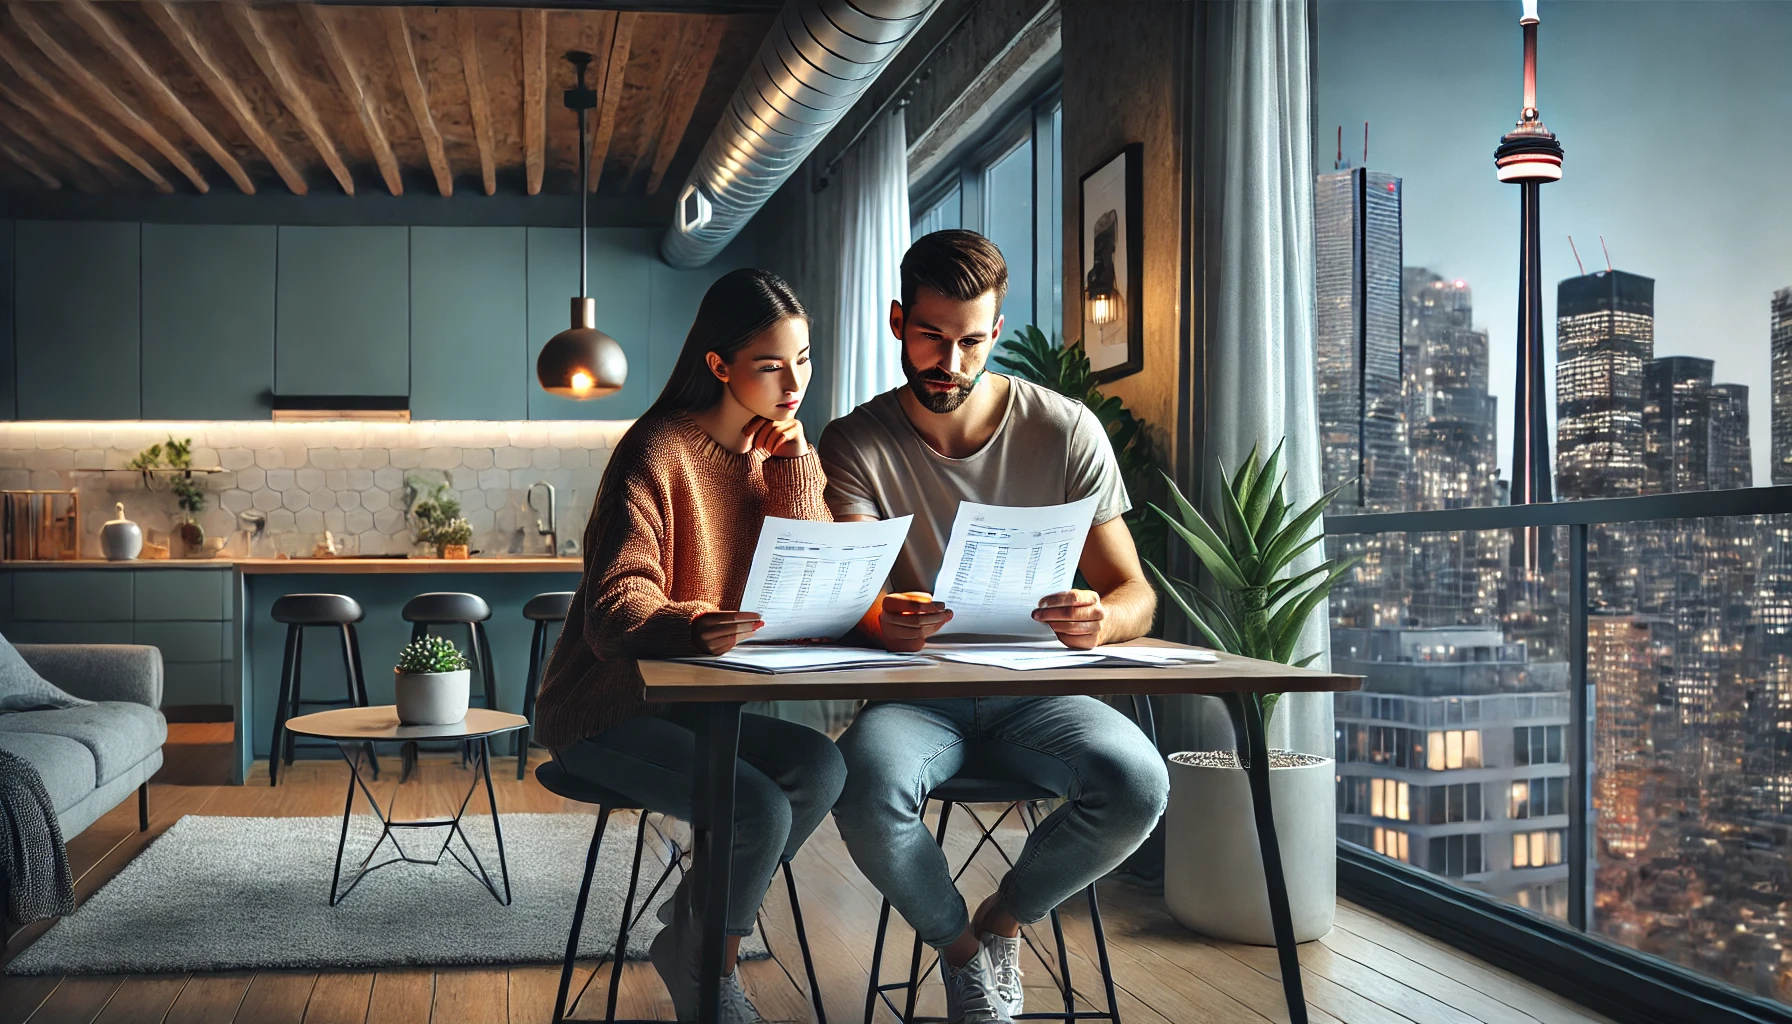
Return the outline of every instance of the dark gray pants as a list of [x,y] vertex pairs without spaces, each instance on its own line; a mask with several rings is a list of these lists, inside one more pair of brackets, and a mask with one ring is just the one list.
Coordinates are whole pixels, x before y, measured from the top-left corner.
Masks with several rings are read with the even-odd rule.
[[[759,907],[781,860],[790,860],[833,807],[844,786],[846,770],[838,748],[825,734],[802,725],[750,713],[742,715],[737,773],[735,827],[727,934],[745,937],[752,932]],[[554,752],[557,760],[568,773],[634,798],[650,810],[690,821],[696,737],[689,722],[696,710],[677,709],[665,715],[636,718]]]

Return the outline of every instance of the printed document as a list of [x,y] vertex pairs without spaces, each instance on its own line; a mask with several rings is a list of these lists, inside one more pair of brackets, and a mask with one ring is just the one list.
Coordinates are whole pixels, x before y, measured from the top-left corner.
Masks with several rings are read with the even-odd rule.
[[761,674],[779,674],[810,671],[923,666],[930,664],[928,659],[916,656],[895,654],[873,649],[802,645],[754,646],[740,645],[719,656],[678,658],[669,660],[708,665],[714,667]]
[[1069,504],[1039,507],[1009,507],[960,502],[933,595],[954,613],[941,635],[966,634],[1018,637],[1053,637],[1050,627],[1030,617],[1043,596],[1070,590],[1098,499],[1093,496]]
[[908,532],[912,515],[888,520],[850,523],[821,522],[768,517],[764,520],[739,610],[759,613],[765,624],[747,642],[840,638],[849,631],[877,598]]
[[1075,668],[1164,667],[1218,662],[1218,658],[1210,651],[1180,648],[1134,647],[1113,646],[1082,650],[1067,648],[1054,640],[1049,644],[952,644],[931,645],[923,652],[934,659],[1016,671],[1031,671]]

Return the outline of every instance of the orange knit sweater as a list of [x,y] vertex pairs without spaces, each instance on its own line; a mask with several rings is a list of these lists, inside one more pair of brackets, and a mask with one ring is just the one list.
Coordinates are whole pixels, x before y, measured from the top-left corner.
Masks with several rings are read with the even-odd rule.
[[724,449],[687,415],[650,413],[629,429],[617,445],[584,537],[584,571],[563,631],[545,669],[537,706],[536,736],[545,746],[561,748],[631,718],[663,710],[644,701],[636,659],[696,655],[691,623],[704,612],[737,608],[764,517],[831,520],[823,495],[825,479],[815,450],[799,458],[773,458],[759,451],[741,455]]

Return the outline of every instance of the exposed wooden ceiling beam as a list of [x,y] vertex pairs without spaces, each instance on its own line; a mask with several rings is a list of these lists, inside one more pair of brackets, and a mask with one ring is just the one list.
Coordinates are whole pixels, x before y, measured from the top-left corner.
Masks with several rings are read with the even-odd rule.
[[668,94],[663,107],[661,131],[656,143],[646,193],[651,196],[657,192],[686,132],[706,83],[726,28],[725,19],[711,16],[695,34],[694,43],[685,47],[668,78]]
[[30,10],[31,4],[8,4],[14,20],[38,48],[71,79],[88,92],[101,108],[136,134],[164,157],[202,193],[208,193],[210,187],[203,174],[191,162],[183,151],[168,140],[156,127],[121,98],[51,36]]
[[378,10],[406,97],[423,142],[429,163],[441,196],[450,196],[453,190],[452,175],[443,147],[442,138],[429,108],[426,90],[416,59],[408,25],[401,9],[388,7]]
[[521,25],[523,78],[524,82],[523,135],[527,195],[537,195],[541,189],[545,163],[546,119],[546,10],[527,10],[519,13]]
[[52,83],[33,67],[19,48],[3,34],[0,34],[0,59],[6,62],[28,84],[64,114],[87,128],[105,149],[143,175],[160,192],[173,192],[173,186],[156,168],[91,118],[85,111],[71,101]]
[[639,15],[629,10],[617,14],[611,37],[610,51],[606,60],[604,80],[599,100],[597,126],[591,141],[591,156],[586,189],[595,191],[601,178],[614,128],[628,63],[633,34]]
[[[75,157],[100,173],[106,181],[116,186],[123,186],[130,180],[112,161],[93,148],[82,134],[66,130],[65,126],[51,119],[40,109],[4,83],[0,83],[0,99],[22,111],[41,126],[64,147],[73,153]],[[19,122],[14,120],[15,129]]]
[[492,131],[488,96],[478,52],[476,27],[472,10],[462,8],[455,11],[455,30],[465,77],[474,128],[476,145],[480,159],[482,183],[485,194],[492,195],[496,192]]
[[194,115],[129,41],[110,17],[102,14],[87,0],[64,0],[61,8],[102,48],[114,58],[166,116],[175,121],[224,171],[244,194],[255,194],[254,184],[238,160]]
[[29,154],[22,149],[14,146],[10,140],[0,136],[0,153],[11,163],[30,174],[46,187],[53,190],[61,190],[63,186],[59,179]]
[[403,194],[401,173],[383,126],[381,115],[348,54],[333,19],[312,3],[296,4],[301,19],[305,21],[324,55],[339,86],[355,110],[379,171],[390,193],[395,196]]
[[621,10],[645,13],[688,14],[762,14],[776,12],[782,8],[784,0],[312,0],[322,6],[350,6],[455,8],[460,7],[510,9],[592,11]]
[[283,103],[295,118],[345,193],[354,195],[354,180],[340,157],[333,142],[299,83],[297,74],[256,10],[243,3],[228,2],[219,5],[225,17]]
[[263,118],[256,113],[230,76],[172,5],[158,0],[145,0],[138,6],[158,28],[174,49],[230,115],[252,143],[269,161],[274,170],[294,194],[307,195],[308,187],[302,175],[278,143],[263,126]]

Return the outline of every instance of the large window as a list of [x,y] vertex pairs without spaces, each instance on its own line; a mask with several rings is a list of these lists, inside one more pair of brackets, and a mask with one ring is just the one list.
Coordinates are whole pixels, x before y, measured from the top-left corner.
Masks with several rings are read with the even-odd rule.
[[1054,339],[1062,334],[1062,168],[1060,144],[1061,109],[1055,88],[1028,107],[992,126],[959,159],[928,175],[911,197],[912,238],[946,228],[967,228],[984,234],[1000,248],[1009,266],[1009,289],[1003,308],[1005,338],[1032,324]]
[[[1341,793],[1380,778],[1426,786],[1424,821],[1411,792],[1412,864],[1518,907],[1762,996],[1792,1003],[1792,954],[1785,951],[1792,878],[1792,521],[1785,493],[1740,490],[1792,485],[1792,209],[1786,201],[1792,3],[1544,3],[1541,14],[1538,109],[1566,150],[1563,180],[1541,188],[1544,455],[1557,512],[1546,526],[1509,501],[1516,395],[1519,188],[1496,181],[1491,151],[1519,114],[1521,55],[1516,2],[1388,0],[1317,4],[1315,241],[1317,402],[1324,478],[1344,491],[1327,513],[1330,556],[1361,559],[1331,595],[1333,668],[1366,676],[1365,691],[1336,700]],[[1481,820],[1436,822],[1429,793],[1454,785],[1484,785]],[[1340,802],[1340,837],[1374,850],[1374,800]],[[1697,122],[1699,141],[1664,172],[1661,126]],[[1393,730],[1422,730],[1420,762],[1376,739]],[[1477,718],[1444,719],[1449,707],[1476,708]],[[1409,513],[1379,530],[1375,513]]]

